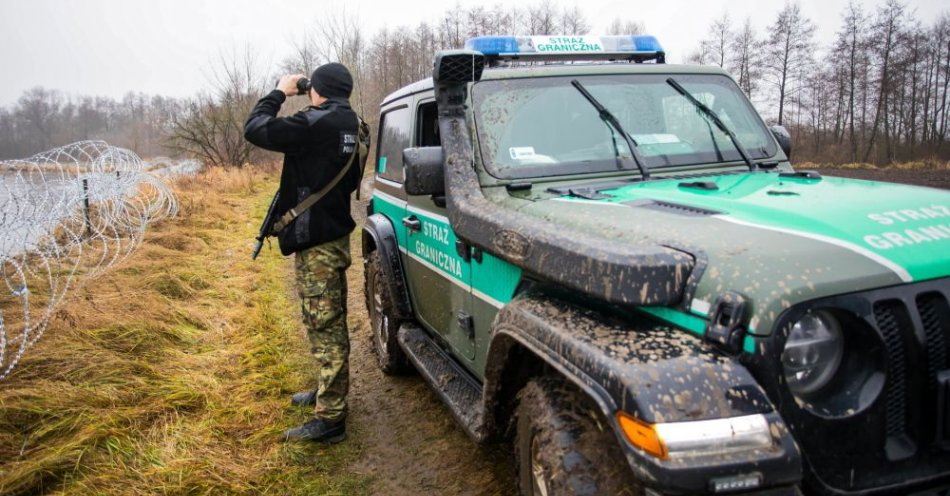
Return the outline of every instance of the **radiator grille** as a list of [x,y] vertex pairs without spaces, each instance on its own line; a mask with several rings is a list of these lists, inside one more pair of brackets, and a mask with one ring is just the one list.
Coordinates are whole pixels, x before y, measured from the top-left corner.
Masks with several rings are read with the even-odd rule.
[[874,315],[885,342],[889,365],[889,381],[887,389],[886,430],[888,437],[898,437],[905,433],[906,428],[907,384],[907,366],[905,345],[898,319],[897,313],[900,309],[900,304],[896,302],[884,302],[874,305]]
[[[932,391],[936,391],[937,383],[937,374],[947,368],[946,329],[941,320],[945,321],[947,312],[946,305],[941,295],[937,293],[928,293],[917,298],[917,304],[925,334],[928,362],[928,383]],[[940,318],[943,313],[944,319]]]
[[[859,339],[861,347],[851,349],[873,354],[873,360],[883,360],[883,388],[865,410],[852,416],[831,421],[806,411],[793,408],[783,411],[806,455],[814,462],[809,469],[831,488],[850,495],[892,487],[886,494],[905,494],[950,483],[950,385],[947,378],[950,374],[950,277],[825,298],[808,303],[809,308],[838,309],[844,330],[846,346],[850,339]],[[849,389],[842,394],[862,394],[872,390],[863,387],[875,383],[867,382],[861,388]],[[848,355],[853,362],[843,361],[843,367],[861,363],[862,355]],[[788,325],[798,314],[790,314],[784,325]],[[861,327],[850,334],[850,326]],[[909,487],[916,480],[917,486]]]

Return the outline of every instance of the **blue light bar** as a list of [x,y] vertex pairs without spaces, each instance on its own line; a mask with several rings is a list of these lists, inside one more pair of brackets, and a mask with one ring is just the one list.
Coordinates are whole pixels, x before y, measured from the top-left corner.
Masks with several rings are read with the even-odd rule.
[[518,53],[522,50],[519,47],[518,37],[510,36],[484,36],[470,39],[466,41],[465,48],[472,50],[478,51],[486,55],[497,55],[505,53]]
[[565,35],[563,36],[486,36],[471,38],[465,44],[466,49],[477,51],[490,58],[544,57],[571,60],[588,58],[605,59],[656,60],[662,63],[665,53],[655,36],[645,35],[595,36],[587,35]]

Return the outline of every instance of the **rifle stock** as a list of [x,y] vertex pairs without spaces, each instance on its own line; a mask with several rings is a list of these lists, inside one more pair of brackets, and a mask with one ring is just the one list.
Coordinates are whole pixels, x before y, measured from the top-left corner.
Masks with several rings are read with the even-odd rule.
[[261,225],[259,233],[255,238],[257,242],[252,254],[252,260],[256,260],[262,248],[265,239],[270,236],[274,235],[273,226],[277,219],[277,205],[279,198],[279,192],[276,192],[271,202],[266,215]]

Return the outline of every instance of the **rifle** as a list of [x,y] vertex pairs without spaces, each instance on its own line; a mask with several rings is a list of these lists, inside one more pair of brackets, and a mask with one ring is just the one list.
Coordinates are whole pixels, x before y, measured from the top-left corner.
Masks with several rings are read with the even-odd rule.
[[274,235],[274,231],[273,226],[277,219],[277,212],[276,212],[279,196],[279,190],[274,196],[262,223],[259,233],[256,237],[257,243],[252,254],[252,260],[256,260],[257,257],[262,248],[264,240],[268,237]]

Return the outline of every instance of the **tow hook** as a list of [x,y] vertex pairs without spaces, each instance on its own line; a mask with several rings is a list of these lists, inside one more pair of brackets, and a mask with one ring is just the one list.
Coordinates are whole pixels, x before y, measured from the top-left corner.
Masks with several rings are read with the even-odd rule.
[[747,305],[745,297],[732,291],[728,291],[718,297],[710,311],[710,319],[705,330],[704,339],[712,343],[727,353],[736,354],[741,351],[746,331]]

